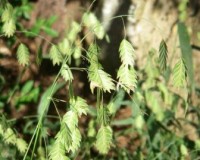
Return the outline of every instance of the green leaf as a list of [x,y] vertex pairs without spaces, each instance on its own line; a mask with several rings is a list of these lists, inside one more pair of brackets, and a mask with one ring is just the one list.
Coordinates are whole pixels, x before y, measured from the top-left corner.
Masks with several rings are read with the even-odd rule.
[[33,87],[34,81],[30,80],[24,84],[21,90],[21,94],[24,95],[25,95],[30,92]]
[[19,63],[24,66],[29,64],[29,52],[27,47],[22,43],[21,43],[18,48],[17,51],[17,58]]
[[159,62],[161,71],[165,71],[167,67],[167,55],[168,57],[167,52],[168,54],[167,46],[164,40],[162,40],[160,44],[159,51]]
[[128,66],[132,66],[132,67],[134,66],[134,62],[135,52],[132,46],[127,40],[123,39],[121,43],[120,44],[119,53],[120,51],[120,57],[123,65]]
[[58,35],[58,32],[50,27],[46,26],[42,26],[42,28],[44,31],[46,33],[52,37],[58,37],[59,33]]
[[15,32],[16,28],[15,21],[13,19],[9,19],[11,20],[4,22],[3,27],[2,29],[4,34],[6,35],[4,36],[11,37]]
[[56,84],[53,88],[53,86],[50,86],[43,94],[40,100],[40,101],[37,112],[39,116],[39,119],[41,116],[45,116],[47,114],[51,99],[50,101],[50,97],[51,98],[50,96],[52,96],[62,87],[63,87],[65,83],[58,83],[60,84]]
[[45,21],[46,26],[51,27],[56,21],[58,17],[55,15],[54,15],[50,17],[46,20],[46,23]]
[[90,88],[93,94],[95,88],[97,87],[98,88],[104,91],[105,92],[109,92],[110,94],[111,90],[115,90],[115,86],[111,77],[108,73],[105,72],[101,69],[95,64],[91,64],[88,70],[88,75],[90,82]]
[[117,71],[117,77],[119,80],[119,86],[121,86],[127,93],[131,93],[129,92],[132,91],[134,92],[137,85],[137,77],[135,69],[132,67],[129,68],[122,65],[121,64],[121,68],[120,66],[118,73]]
[[184,87],[186,83],[186,67],[183,60],[184,59],[180,59],[176,64],[174,68],[173,69],[173,82],[174,86],[179,87]]
[[55,45],[52,45],[51,49],[50,50],[50,54],[49,52],[50,56],[49,54],[51,61],[52,59],[53,65],[59,64],[58,65],[60,65],[60,63],[61,63],[63,59],[62,56],[59,51]]
[[96,147],[98,151],[102,154],[107,154],[111,146],[112,142],[112,134],[113,134],[112,130],[110,126],[106,126],[102,125],[101,126],[97,134]]
[[66,64],[64,64],[62,68],[61,73],[62,77],[66,80],[64,81],[68,81],[72,82],[73,78],[72,72],[71,71],[68,65]]
[[119,120],[115,120],[111,122],[112,125],[117,126],[123,126],[132,125],[134,122],[134,118],[132,117],[128,118],[127,118]]
[[121,106],[122,105],[125,94],[126,93],[122,90],[120,90],[116,93],[118,94],[113,98],[112,98],[107,107],[108,107],[109,112],[112,116],[113,115],[118,111]]
[[192,89],[194,89],[194,74],[193,65],[192,56],[193,58],[192,53],[192,48],[191,48],[189,35],[187,29],[187,28],[184,23],[178,23],[178,32],[180,45],[182,56],[182,58],[184,62],[187,69],[186,72],[189,78],[190,84]]

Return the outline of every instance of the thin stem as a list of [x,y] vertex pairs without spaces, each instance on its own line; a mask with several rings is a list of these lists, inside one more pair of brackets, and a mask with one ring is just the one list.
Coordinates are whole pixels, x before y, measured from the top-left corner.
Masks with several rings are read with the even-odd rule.
[[100,107],[101,99],[101,91],[98,87],[97,90],[97,109],[101,108]]
[[34,139],[36,132],[39,132],[37,131],[39,126],[38,127],[38,123],[36,127],[36,128],[32,136],[26,151],[24,155],[24,156],[23,160],[26,160],[27,155],[29,150],[30,150],[30,147]]
[[39,131],[37,131],[36,136],[34,143],[33,150],[32,151],[31,160],[33,159],[35,149],[37,142],[37,138],[38,140],[40,130],[42,123],[41,123],[39,127]]
[[69,82],[69,95],[70,99],[73,99],[74,98],[74,94],[72,82]]
[[56,111],[59,117],[61,123],[61,117],[56,105],[53,99],[52,102],[54,105]]
[[126,30],[124,20],[122,16],[121,17],[122,21],[124,30],[124,39],[126,36]]
[[22,30],[24,31],[14,31],[17,33],[28,33],[38,37],[44,40],[50,44],[52,45],[56,45],[50,41],[43,36],[40,35],[30,31]]
[[[28,147],[24,156],[23,160],[26,160],[27,155],[31,145],[36,134],[36,138],[35,141],[37,140],[37,136],[39,131],[37,130],[40,130],[40,126],[41,126],[44,115],[45,112],[43,112],[41,116],[40,115],[39,120],[35,130],[33,134],[30,142],[29,143]],[[58,73],[55,79],[54,80],[52,89],[49,97],[52,97],[53,91],[55,87],[56,83],[57,80],[61,73],[61,72],[62,66]],[[44,110],[46,110],[48,106],[44,106]],[[33,143],[35,144],[37,142]],[[34,153],[34,150],[33,151]]]

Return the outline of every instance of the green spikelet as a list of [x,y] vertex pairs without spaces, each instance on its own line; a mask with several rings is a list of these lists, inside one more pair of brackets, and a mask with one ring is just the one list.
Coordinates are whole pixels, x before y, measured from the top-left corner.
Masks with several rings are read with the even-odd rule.
[[25,153],[26,150],[28,145],[27,144],[23,139],[19,138],[17,138],[16,143],[16,145],[18,149],[21,153]]
[[101,68],[98,68],[97,64],[91,64],[89,68],[89,79],[91,83],[90,82],[90,87],[93,94],[95,88],[99,88],[105,92],[111,92],[111,90],[115,90],[115,87],[112,79],[110,75],[102,70]]
[[3,11],[1,18],[2,18],[2,22],[6,22],[13,18],[13,9],[12,5],[11,5],[8,3],[7,3],[4,10]]
[[73,76],[71,71],[68,65],[66,64],[65,63],[63,67],[62,68],[61,73],[62,77],[66,80],[64,81],[70,81],[70,82],[73,80]]
[[125,67],[122,65],[119,70],[117,74],[117,78],[119,79],[119,86],[120,86],[128,93],[130,93],[130,91],[134,91],[137,85],[137,77],[135,69],[133,67],[127,68],[129,67]]
[[117,78],[119,79],[118,86],[120,86],[128,93],[130,93],[130,91],[134,91],[136,87],[137,81],[137,76],[136,72],[134,68],[134,61],[135,53],[134,49],[130,43],[126,40],[124,38],[120,44],[120,48],[119,49],[121,61],[122,63],[117,73]]
[[159,51],[159,63],[161,71],[165,71],[167,67],[167,56],[168,58],[167,52],[168,54],[167,46],[164,40],[162,40],[160,44]]
[[3,27],[2,29],[4,34],[5,34],[5,36],[9,37],[13,35],[16,29],[15,21],[14,19],[13,12],[13,8],[11,4],[7,3],[6,4],[5,9],[3,11],[1,18],[2,18],[2,22],[4,22]]
[[65,154],[66,151],[64,146],[60,141],[56,140],[56,141],[52,147],[52,149],[50,151],[49,156],[50,160],[70,160]]
[[72,43],[76,40],[77,36],[77,34],[81,31],[81,27],[77,22],[73,21],[71,25],[70,30],[68,33],[67,37],[70,41]]
[[135,52],[132,46],[127,40],[123,39],[121,43],[120,44],[119,53],[120,51],[120,57],[123,65],[132,66],[133,68],[134,64],[134,59],[135,55],[134,51]]
[[13,35],[16,29],[15,23],[13,19],[9,19],[11,20],[4,22],[3,29],[4,34],[5,32],[5,36],[10,37]]
[[176,64],[174,68],[173,69],[173,78],[174,86],[179,87],[184,87],[186,83],[186,69],[183,59],[180,59]]
[[87,113],[89,110],[88,106],[86,102],[86,100],[84,100],[84,99],[80,97],[76,97],[75,99],[70,99],[70,108],[75,112],[79,115],[77,116],[81,116],[82,114],[87,115]]
[[103,39],[105,35],[105,31],[102,25],[95,15],[93,13],[89,12],[88,13],[84,13],[83,18],[83,24],[92,30],[95,35],[96,35],[98,39]]
[[108,108],[103,106],[100,106],[100,107],[97,114],[97,119],[99,123],[105,126],[106,126],[110,123],[110,119],[109,116],[110,116]]
[[17,138],[14,132],[11,128],[7,128],[7,129],[4,134],[4,139],[5,143],[10,144],[11,144],[15,145],[16,143]]
[[17,51],[17,58],[19,63],[23,66],[30,64],[29,63],[29,52],[27,47],[22,43],[21,43],[18,48]]
[[55,64],[60,65],[62,61],[62,57],[59,51],[55,45],[53,45],[50,50],[50,53],[49,54],[51,61],[52,59],[53,65],[57,65]]
[[101,126],[97,134],[96,147],[98,151],[102,154],[107,154],[111,146],[112,142],[112,134],[113,134],[112,130],[110,126],[106,126],[102,125]]
[[87,54],[88,59],[91,64],[98,63],[98,55],[100,51],[99,52],[99,47],[95,44],[92,43],[89,48]]
[[69,146],[69,150],[70,150],[74,153],[79,149],[81,141],[81,134],[78,128],[77,127],[73,130],[72,135],[72,143],[70,147]]

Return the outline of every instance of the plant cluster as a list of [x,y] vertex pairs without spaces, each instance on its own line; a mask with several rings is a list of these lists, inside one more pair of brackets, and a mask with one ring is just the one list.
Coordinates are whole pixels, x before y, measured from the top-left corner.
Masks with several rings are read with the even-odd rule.
[[[196,126],[195,129],[198,134],[199,126],[198,122],[200,114],[197,107],[190,101],[191,95],[194,91],[195,86],[192,62],[191,47],[189,43],[189,37],[186,26],[183,22],[179,23],[178,27],[180,46],[182,54],[174,66],[169,65],[168,60],[168,51],[166,41],[162,40],[159,45],[158,50],[152,49],[148,55],[146,64],[144,67],[136,69],[136,53],[131,43],[124,37],[121,42],[119,48],[119,56],[121,61],[121,65],[117,71],[117,77],[113,77],[105,71],[102,65],[99,61],[99,56],[101,52],[96,41],[89,45],[88,49],[83,48],[82,43],[87,36],[87,32],[82,39],[79,33],[85,28],[94,34],[95,38],[101,40],[107,36],[102,25],[95,15],[91,11],[86,11],[83,16],[80,24],[74,21],[71,24],[70,29],[63,40],[57,44],[50,43],[51,45],[48,56],[54,66],[59,66],[59,70],[51,86],[42,94],[41,99],[37,108],[37,124],[32,132],[32,136],[28,144],[21,138],[17,137],[17,132],[9,127],[5,118],[0,123],[0,133],[1,141],[6,144],[17,148],[22,155],[24,160],[29,159],[48,159],[55,160],[59,159],[63,160],[74,159],[77,157],[84,159],[90,158],[101,159],[108,157],[122,159],[187,159],[185,158],[195,159],[199,153],[200,143],[199,136],[195,142],[189,139],[184,135],[175,133],[178,130],[183,131],[182,127],[182,123]],[[90,84],[91,93],[96,96],[96,106],[90,106],[84,98],[75,95],[73,85],[74,78],[73,73],[74,68],[70,66],[72,60],[75,60],[77,65],[83,61],[87,61],[87,68],[75,68],[86,73]],[[8,37],[14,36],[16,29],[16,14],[15,10],[10,3],[6,2],[2,4],[1,17],[3,26],[2,29],[3,36]],[[24,85],[20,91],[20,98],[16,99],[16,106],[22,103],[37,102],[39,94],[39,88],[33,86],[34,81],[29,81]],[[132,153],[126,149],[120,150],[116,144],[117,138],[122,135],[127,135],[132,133],[136,133],[140,140],[141,146],[138,146]],[[29,47],[25,43],[20,43],[17,48],[17,56],[18,63],[26,69],[31,65]],[[59,128],[55,134],[54,138],[48,136],[47,126],[56,129],[52,125],[48,124],[47,118],[50,104],[53,104],[58,115],[57,121]],[[130,117],[120,120],[116,119],[117,113],[123,105],[131,109],[131,113]],[[54,94],[65,85],[67,86],[68,94],[68,100],[55,99]],[[79,122],[82,116],[89,115],[89,119],[88,128],[82,131]],[[66,103],[66,111],[64,115],[60,115],[56,102],[63,101]],[[186,96],[182,96],[171,90],[174,87],[184,91]],[[104,99],[105,93],[114,94],[108,104]],[[178,119],[176,113],[181,109],[183,110],[185,119]],[[192,122],[187,119],[193,111],[198,119]],[[127,126],[123,131],[115,131],[114,126],[121,127]],[[39,33],[38,29],[25,32],[29,34],[33,31],[35,35]],[[54,31],[46,29],[47,33],[52,33],[52,36],[57,35]],[[63,77],[63,83],[58,82],[59,77]],[[49,28],[54,20],[47,24]],[[1,154],[2,159],[8,156]],[[130,143],[136,143],[134,139]],[[46,22],[42,21],[42,25]]]

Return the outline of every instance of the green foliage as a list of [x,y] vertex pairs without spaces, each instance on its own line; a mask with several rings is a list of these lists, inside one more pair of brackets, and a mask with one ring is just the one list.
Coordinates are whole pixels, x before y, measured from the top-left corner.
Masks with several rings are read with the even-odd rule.
[[[40,95],[41,97],[37,108],[25,109],[32,112],[30,116],[20,117],[25,123],[22,129],[25,136],[30,139],[28,146],[23,139],[18,137],[14,130],[10,128],[10,123],[16,123],[13,119],[8,121],[5,120],[0,123],[0,149],[2,152],[0,159],[13,157],[19,153],[24,156],[23,160],[30,159],[49,160],[90,159],[186,159],[195,159],[198,155],[200,146],[198,129],[199,115],[198,110],[199,104],[192,102],[189,92],[187,99],[183,98],[182,93],[174,92],[171,83],[171,74],[173,77],[173,85],[179,87],[183,87],[181,91],[187,91],[187,87],[194,85],[192,58],[192,53],[189,39],[189,35],[184,24],[178,23],[178,32],[182,56],[173,69],[168,60],[168,49],[164,39],[160,43],[158,54],[155,49],[150,50],[145,64],[141,67],[135,63],[136,53],[131,43],[124,38],[121,42],[119,48],[119,57],[121,61],[121,65],[117,71],[117,77],[113,77],[105,71],[99,61],[99,56],[101,51],[96,42],[91,43],[88,50],[83,49],[88,45],[85,40],[91,31],[98,39],[103,39],[106,34],[102,24],[92,12],[87,11],[83,15],[81,25],[74,21],[70,24],[67,31],[62,40],[52,45],[47,56],[53,64],[59,70],[51,85],[40,94],[38,84],[43,76],[39,75],[35,81],[28,81],[21,86],[20,75],[16,85],[11,93],[4,89],[6,82],[0,74],[1,85],[0,106],[3,102],[2,112],[8,110],[4,106],[12,109],[22,104],[25,105],[35,106]],[[29,19],[30,4],[27,0],[23,0],[21,5],[14,9],[10,4],[6,3],[2,11],[3,33],[8,37],[12,36],[16,30],[15,23],[20,17]],[[77,96],[74,90],[76,79],[73,69],[83,71],[88,77],[92,94],[83,98]],[[29,31],[34,32],[24,34],[32,38],[42,30],[53,38],[59,35],[51,27],[57,17],[53,16],[48,19],[38,19],[34,25]],[[18,61],[21,65],[31,67],[29,60],[29,53],[28,48],[23,44],[19,44],[17,51],[17,57]],[[183,128],[189,125],[195,129],[196,140],[191,140]],[[79,64],[83,64],[83,68],[73,67],[74,62],[72,58],[79,61]],[[179,11],[183,12],[187,8],[184,0],[184,6],[179,6]],[[179,111],[186,110],[184,119],[179,115]],[[18,22],[16,26],[23,30],[23,26]],[[190,84],[186,82],[187,74],[189,76]],[[18,112],[14,110],[13,115],[17,117]],[[48,79],[44,79],[43,83],[52,79],[48,77]],[[37,115],[34,115],[34,109],[37,109]],[[111,92],[112,94],[110,101],[108,98]],[[191,114],[195,117],[191,122]],[[60,94],[65,98],[59,99]],[[123,148],[119,143],[123,142]],[[19,30],[16,35],[18,39]],[[85,68],[85,64],[90,66]],[[17,110],[24,109],[19,107]],[[58,116],[53,113],[57,112]]]
[[18,46],[17,53],[17,57],[18,61],[22,66],[29,65],[29,52],[27,47],[22,43]]
[[40,90],[39,87],[34,87],[34,82],[32,81],[27,81],[22,87],[20,91],[20,95],[15,97],[15,102],[16,106],[18,106],[22,104],[33,102],[36,103],[38,99]]
[[159,99],[155,97],[157,97],[157,94],[154,92],[152,92],[146,91],[145,96],[147,103],[147,104],[155,115],[157,120],[160,121],[162,121],[164,118],[164,113],[163,109],[159,104]]
[[97,134],[97,136],[96,145],[95,145],[98,151],[103,154],[107,154],[111,146],[112,142],[112,132],[113,132],[110,126],[106,126],[102,125],[101,126]]
[[161,71],[165,71],[167,67],[167,52],[168,54],[167,46],[164,40],[162,40],[160,44],[159,51],[159,62]]
[[[58,37],[58,32],[56,31],[51,27],[53,24],[57,19],[57,17],[55,16],[51,16],[51,17],[47,19],[43,19],[41,18],[36,20],[36,21],[30,30],[32,33],[28,33],[26,35],[31,37],[35,37],[35,34],[38,35],[41,32],[39,31],[44,31],[44,32],[52,37]],[[33,33],[35,33],[33,34],[31,34]]]
[[1,0],[0,3],[0,7],[5,8],[6,6],[7,0]]

